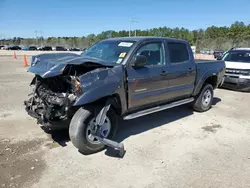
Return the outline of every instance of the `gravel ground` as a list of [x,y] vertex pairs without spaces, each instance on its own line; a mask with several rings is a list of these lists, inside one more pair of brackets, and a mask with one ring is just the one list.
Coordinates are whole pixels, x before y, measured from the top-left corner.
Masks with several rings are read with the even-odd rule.
[[85,156],[79,153],[69,140],[67,131],[55,133],[51,135],[44,133],[35,120],[27,115],[23,108],[23,102],[27,97],[29,90],[28,86],[32,76],[23,65],[22,58],[0,57],[0,161],[0,187],[37,187],[41,188],[76,187],[95,188],[99,187],[130,188],[152,188],[156,187],[181,188],[187,187],[200,188],[218,187],[223,188],[243,188],[250,187],[250,180],[249,176],[250,168],[250,121],[249,110],[250,102],[249,98],[250,94],[221,89],[215,90],[215,97],[212,109],[205,113],[195,113],[186,106],[179,107],[130,121],[120,122],[121,126],[116,139],[123,142],[127,151],[123,159],[118,159],[108,152],[104,151],[93,155]]

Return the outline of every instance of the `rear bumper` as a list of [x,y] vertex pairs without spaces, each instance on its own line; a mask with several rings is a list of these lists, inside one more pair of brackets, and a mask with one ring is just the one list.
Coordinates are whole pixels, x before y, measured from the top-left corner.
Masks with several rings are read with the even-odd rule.
[[222,86],[225,87],[232,89],[240,90],[245,91],[250,91],[250,77],[248,78],[243,78],[239,76],[225,75],[224,77],[224,81]]

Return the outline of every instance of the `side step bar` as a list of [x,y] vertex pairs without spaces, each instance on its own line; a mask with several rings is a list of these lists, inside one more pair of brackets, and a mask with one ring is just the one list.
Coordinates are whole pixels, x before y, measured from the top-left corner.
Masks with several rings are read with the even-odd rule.
[[131,114],[128,115],[123,118],[124,120],[128,120],[143,116],[153,113],[167,109],[171,108],[185,104],[190,103],[195,100],[193,99],[195,98],[187,98],[189,99],[185,99],[183,100],[177,101],[167,104],[161,106],[157,106],[152,108],[141,111]]

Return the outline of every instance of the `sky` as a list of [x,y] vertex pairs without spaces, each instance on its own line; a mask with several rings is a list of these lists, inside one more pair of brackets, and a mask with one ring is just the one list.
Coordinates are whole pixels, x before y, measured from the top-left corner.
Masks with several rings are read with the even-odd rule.
[[93,33],[96,34],[106,30],[129,30],[130,21],[129,20],[130,17],[138,22],[131,24],[131,29],[147,29],[166,26],[171,28],[178,27],[183,27],[191,30],[196,29],[205,28],[213,25],[218,26],[229,26],[236,21],[242,21],[246,24],[250,24],[250,0],[0,0],[0,38],[21,37],[35,37],[37,32],[38,36],[42,35],[45,37],[53,36],[57,37],[60,36],[86,36]]

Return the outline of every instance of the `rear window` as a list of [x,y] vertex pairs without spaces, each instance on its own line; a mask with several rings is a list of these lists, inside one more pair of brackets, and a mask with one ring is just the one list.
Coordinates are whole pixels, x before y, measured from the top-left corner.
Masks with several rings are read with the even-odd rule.
[[173,63],[179,63],[184,62],[189,60],[189,55],[188,50],[186,44],[182,43],[169,42],[168,45],[168,50],[170,58],[170,62]]

